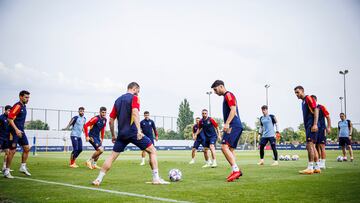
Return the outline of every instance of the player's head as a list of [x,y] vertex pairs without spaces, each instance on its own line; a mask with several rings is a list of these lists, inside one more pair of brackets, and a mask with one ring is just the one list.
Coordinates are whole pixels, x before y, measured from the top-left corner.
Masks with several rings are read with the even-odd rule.
[[301,86],[296,86],[294,89],[294,91],[298,99],[302,99],[305,98],[304,88]]
[[196,117],[196,124],[198,124],[200,120],[200,117]]
[[207,109],[203,109],[202,112],[202,116],[205,120],[208,116],[208,110]]
[[145,111],[144,113],[144,117],[145,119],[149,119],[150,115],[149,111]]
[[129,83],[127,87],[128,91],[129,92],[135,95],[138,95],[140,91],[140,87],[138,83],[136,82],[132,82],[130,83]]
[[7,116],[9,114],[12,107],[10,105],[6,105],[5,108],[5,112],[4,112]]
[[268,106],[267,105],[263,105],[261,108],[262,112],[264,116],[268,114]]
[[340,118],[343,122],[346,118],[346,117],[345,113],[340,113]]
[[212,85],[211,87],[214,91],[216,94],[220,96],[225,94],[226,92],[225,86],[223,81],[221,80],[216,80]]
[[100,112],[100,116],[104,118],[105,116],[106,118],[106,111],[107,111],[106,107],[100,107],[100,111],[98,112]]
[[30,93],[28,91],[24,90],[22,90],[22,92],[21,90],[19,94],[19,98],[21,102],[21,103],[26,104],[28,103],[30,97]]

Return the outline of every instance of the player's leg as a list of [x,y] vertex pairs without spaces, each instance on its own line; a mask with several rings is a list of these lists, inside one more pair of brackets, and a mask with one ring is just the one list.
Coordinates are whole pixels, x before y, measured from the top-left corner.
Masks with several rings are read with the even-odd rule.
[[196,149],[197,151],[200,145],[199,141],[197,139],[196,141],[195,139],[194,144],[192,148],[191,158],[192,156],[192,158],[190,162],[189,163],[189,164],[193,164],[195,163],[195,159]]
[[258,164],[259,165],[264,165],[264,149],[266,145],[267,141],[263,136],[260,140],[260,160]]
[[[76,152],[75,157],[75,161],[81,153],[82,153],[83,149],[82,139],[80,138],[77,139],[78,142],[77,147],[78,145],[78,150]],[[76,163],[75,164],[76,166]]]
[[202,166],[202,168],[206,168],[211,167],[212,163],[210,158],[209,157],[208,153],[210,145],[208,145],[206,144],[203,150],[204,150],[204,157],[208,159],[204,161],[207,161],[204,163],[206,164]]
[[206,151],[204,147],[203,151],[205,162],[208,163],[209,161],[209,156],[207,150]]
[[75,136],[70,136],[72,144],[73,150],[71,153],[70,158],[70,167],[72,168],[76,168],[75,165],[75,159],[77,158],[75,158],[77,150],[78,150],[78,143]]
[[98,186],[100,185],[103,179],[106,174],[110,169],[112,165],[113,162],[117,159],[120,154],[120,152],[112,151],[112,152],[108,158],[107,158],[102,166],[98,176],[92,183],[93,185]]
[[320,166],[325,169],[326,167],[326,155],[325,144],[320,144],[320,148],[321,156],[320,155],[321,161],[320,160],[321,165]]
[[274,137],[272,138],[270,138],[270,142],[271,148],[273,152],[274,160],[274,164],[273,162],[272,166],[277,166],[278,164],[278,153],[276,147],[276,141]]
[[143,151],[141,153],[141,161],[140,165],[145,165],[145,157],[146,153],[147,152]]
[[10,170],[13,158],[16,152],[16,146],[15,148],[11,147],[10,146],[6,161],[6,168],[4,172],[4,177],[7,178],[13,178],[13,177],[10,172]]
[[301,174],[313,174],[314,172],[314,156],[315,150],[314,152],[315,147],[314,146],[314,142],[316,142],[316,137],[312,131],[311,133],[311,128],[307,128],[306,131],[306,146],[308,157],[308,165],[306,169],[298,172]]
[[31,175],[28,169],[26,163],[27,165],[27,160],[29,155],[30,149],[30,148],[27,137],[25,133],[24,132],[22,136],[19,140],[19,145],[22,146],[23,151],[22,154],[22,160],[21,165],[19,171],[23,173],[28,176],[32,176]]
[[210,149],[212,158],[212,162],[211,167],[215,168],[216,166],[217,168],[216,156],[216,152],[215,145],[217,140],[217,136],[214,136],[210,138]]
[[97,162],[99,158],[104,151],[104,150],[103,146],[99,146],[95,152],[94,153],[92,157],[93,162],[92,163],[92,168],[95,169],[99,169],[101,168],[97,166]]
[[353,152],[350,139],[348,139],[347,142],[348,142],[347,145],[349,152],[350,156],[350,160],[353,161],[354,157],[353,156]]

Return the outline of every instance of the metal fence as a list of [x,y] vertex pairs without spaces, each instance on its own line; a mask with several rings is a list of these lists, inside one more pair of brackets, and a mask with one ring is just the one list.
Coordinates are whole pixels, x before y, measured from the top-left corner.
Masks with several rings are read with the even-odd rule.
[[[27,114],[26,121],[31,121],[40,120],[48,125],[50,130],[60,130],[65,128],[73,116],[78,115],[78,110],[68,110],[54,109],[32,108],[27,108]],[[172,130],[176,131],[177,127],[176,123],[177,121],[177,117],[166,116],[152,115],[151,118],[155,123],[157,128],[162,128],[166,130]],[[89,120],[94,116],[98,114],[98,112],[85,111],[85,117]],[[5,106],[0,106],[1,112],[3,114]],[[140,119],[144,118],[141,114]],[[108,129],[108,124],[107,127]]]

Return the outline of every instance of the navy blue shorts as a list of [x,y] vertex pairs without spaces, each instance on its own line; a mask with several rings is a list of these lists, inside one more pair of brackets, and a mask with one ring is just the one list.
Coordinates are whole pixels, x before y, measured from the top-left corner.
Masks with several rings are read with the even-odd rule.
[[344,146],[351,145],[351,142],[349,138],[347,137],[339,137],[339,146]]
[[118,153],[123,152],[127,145],[130,143],[134,144],[142,150],[144,150],[151,146],[153,144],[150,139],[146,136],[143,136],[143,138],[139,140],[138,141],[136,136],[134,136],[127,138],[122,138],[118,136],[115,143],[113,147],[113,151]]
[[326,129],[319,129],[318,133],[317,134],[317,140],[316,144],[326,144],[326,135],[325,133]]
[[3,149],[8,149],[9,147],[9,141],[6,139],[4,139],[0,138],[0,149],[5,150]]
[[223,135],[222,142],[220,143],[225,144],[234,149],[236,149],[243,130],[243,128],[239,127],[232,127],[231,130],[231,132],[229,133],[224,132]]
[[204,143],[204,147],[209,148],[211,144],[212,145],[215,145],[217,140],[217,136],[215,135],[216,136],[207,137],[206,135]]
[[144,135],[149,138],[153,145],[155,146],[154,137],[152,136],[148,136]]
[[91,137],[90,135],[90,141],[89,139],[90,144],[94,147],[95,150],[98,150],[100,146],[101,147],[102,146],[101,142],[100,137]]
[[193,148],[197,150],[201,144],[204,148],[204,144],[202,139],[196,139],[194,143]]
[[22,146],[30,145],[29,144],[26,134],[23,131],[22,136],[21,138],[17,136],[14,130],[12,130],[10,131],[9,142],[9,148],[12,149],[16,149],[17,145]]
[[83,149],[82,142],[82,141],[81,137],[71,136],[72,145],[73,149],[73,151],[81,151]]
[[269,142],[271,145],[275,145],[276,144],[276,140],[275,137],[262,137],[260,140],[260,145],[267,146],[265,145]]
[[317,141],[317,136],[318,132],[311,132],[311,127],[307,128],[306,129],[306,142],[313,142],[315,144]]

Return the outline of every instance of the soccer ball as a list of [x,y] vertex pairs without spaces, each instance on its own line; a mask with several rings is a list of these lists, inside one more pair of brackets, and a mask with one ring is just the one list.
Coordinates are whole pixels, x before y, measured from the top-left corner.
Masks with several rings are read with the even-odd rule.
[[299,160],[299,156],[297,155],[293,155],[292,158],[293,161],[295,161]]
[[182,172],[178,169],[171,169],[169,172],[169,177],[170,181],[177,182],[175,181],[180,181],[182,177]]
[[280,155],[279,158],[280,161],[283,161],[284,160],[284,156],[282,155]]
[[337,159],[338,162],[342,162],[343,161],[343,157],[342,156],[338,156]]
[[290,155],[285,155],[284,160],[286,161],[290,161],[291,159]]

